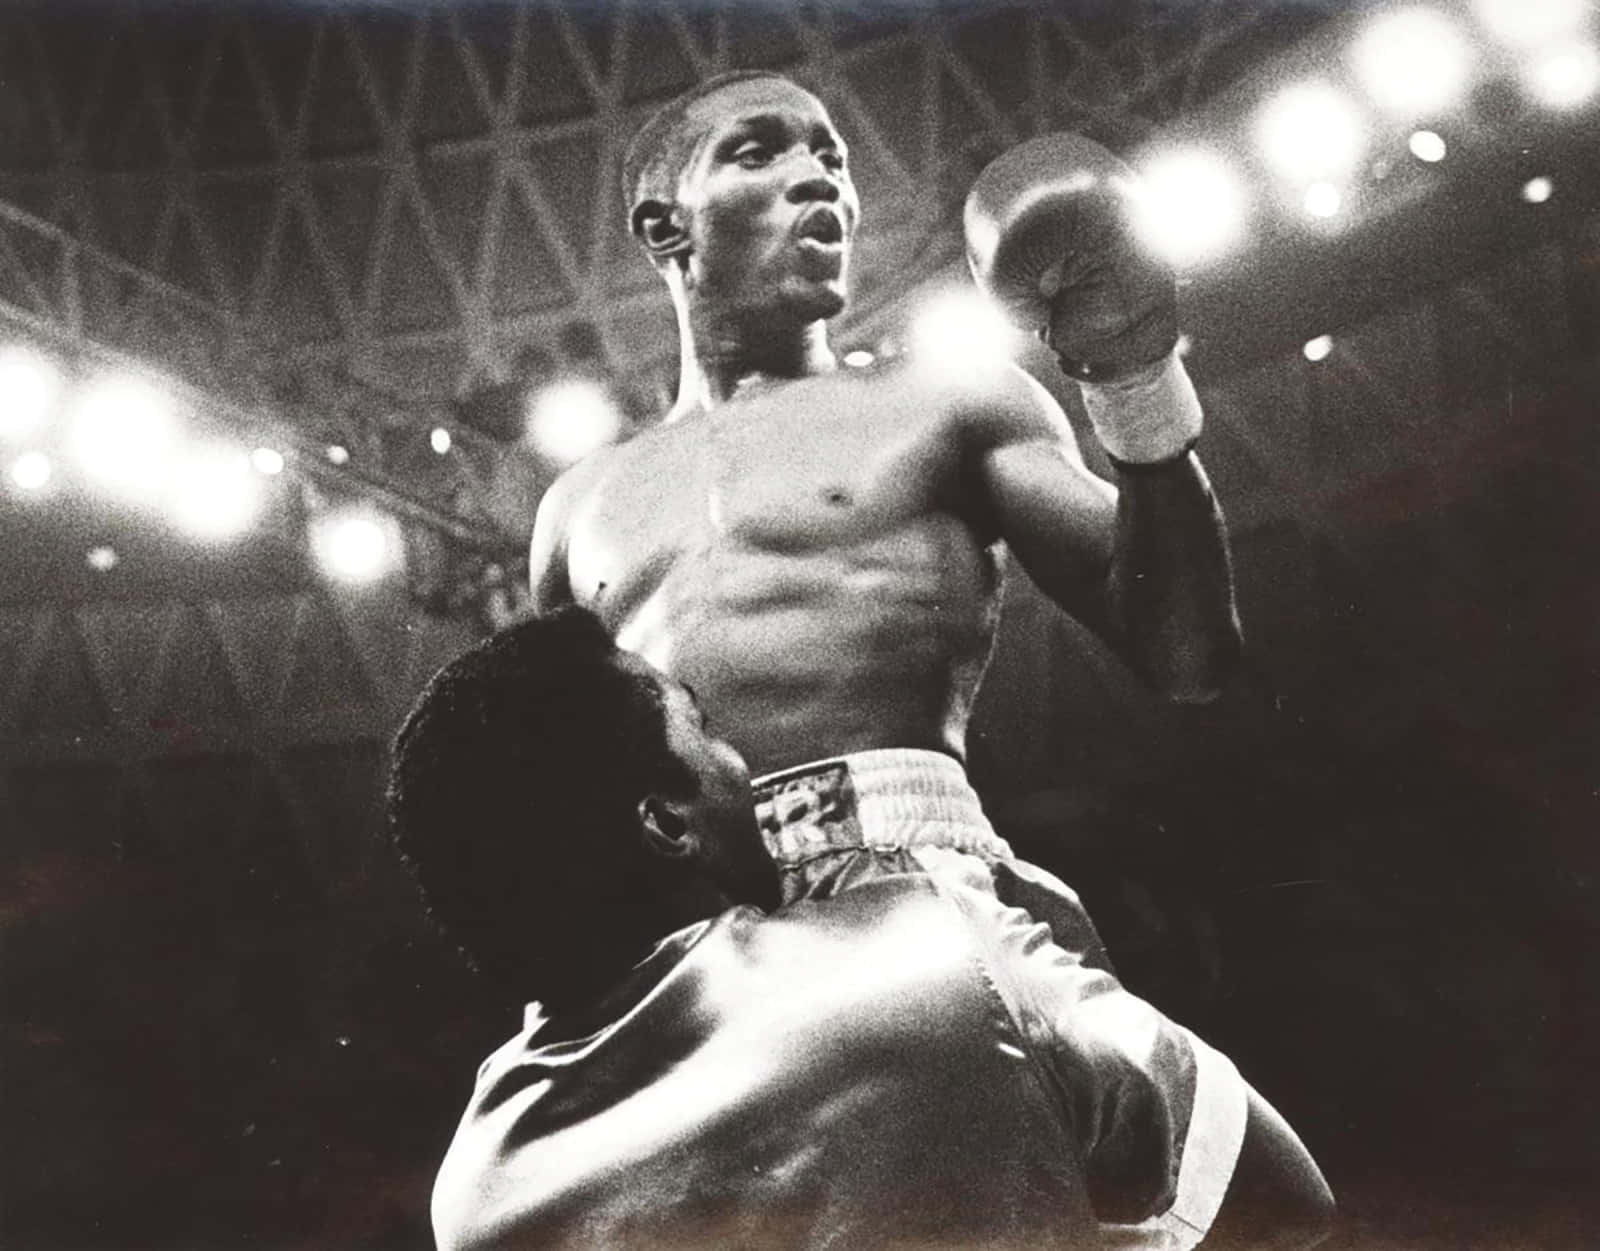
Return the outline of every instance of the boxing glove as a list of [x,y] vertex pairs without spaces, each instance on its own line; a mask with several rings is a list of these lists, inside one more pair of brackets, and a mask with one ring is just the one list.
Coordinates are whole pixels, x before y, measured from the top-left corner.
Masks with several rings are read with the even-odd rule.
[[1169,266],[1142,242],[1139,232],[1140,192],[1133,172],[1105,148],[1081,136],[1059,133],[1028,140],[1000,156],[980,173],[967,198],[964,214],[968,259],[975,281],[1022,326],[1039,332],[1069,374],[1081,383],[1088,415],[1108,453],[1123,463],[1146,463],[1179,457],[1199,434],[1201,409],[1175,350],[1177,335],[1176,280]]

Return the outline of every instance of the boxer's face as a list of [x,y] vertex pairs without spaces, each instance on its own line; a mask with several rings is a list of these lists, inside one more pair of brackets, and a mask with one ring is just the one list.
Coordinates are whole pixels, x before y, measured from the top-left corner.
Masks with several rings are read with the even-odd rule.
[[699,297],[738,308],[779,303],[809,319],[831,317],[844,308],[850,252],[861,208],[847,168],[845,146],[820,102],[799,87],[779,80],[760,79],[735,83],[690,105],[685,123],[700,133],[679,182],[678,203],[690,235],[690,267]]
[[770,909],[780,903],[779,876],[760,836],[747,764],[736,749],[715,734],[689,688],[662,675],[645,662],[625,652],[619,654],[619,663],[655,686],[660,694],[669,748],[697,780],[697,794],[674,804],[696,842],[696,856],[704,873],[729,899]]

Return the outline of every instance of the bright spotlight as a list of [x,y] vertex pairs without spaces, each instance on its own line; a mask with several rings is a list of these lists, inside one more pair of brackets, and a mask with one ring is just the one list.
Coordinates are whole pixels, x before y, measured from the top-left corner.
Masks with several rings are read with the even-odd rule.
[[1593,43],[1574,43],[1549,49],[1530,60],[1523,69],[1523,82],[1528,94],[1540,103],[1554,109],[1568,109],[1582,104],[1594,95],[1600,83],[1600,54]]
[[43,452],[30,451],[22,454],[10,466],[9,475],[13,483],[18,489],[29,492],[41,490],[49,483],[53,473],[53,468],[49,459]]
[[1438,112],[1459,103],[1466,91],[1476,55],[1460,27],[1444,14],[1424,8],[1409,8],[1382,13],[1371,20],[1350,50],[1354,69],[1365,90],[1382,110],[1404,117]]
[[262,446],[254,449],[250,455],[251,464],[258,473],[268,476],[274,476],[282,472],[285,466],[283,454],[271,447]]
[[435,454],[444,455],[450,451],[453,444],[451,432],[443,427],[436,427],[430,433],[430,445]]
[[1319,362],[1327,358],[1332,351],[1333,341],[1331,336],[1324,334],[1307,341],[1303,346],[1303,354],[1309,362]]
[[170,506],[174,517],[181,527],[196,538],[221,541],[236,537],[254,521],[261,508],[260,482],[252,470],[250,458],[238,449],[215,446],[193,450],[180,459],[173,474],[170,493]]
[[1525,183],[1521,189],[1521,196],[1527,202],[1533,204],[1542,204],[1549,200],[1553,193],[1553,181],[1547,176],[1536,176]]
[[1301,182],[1348,172],[1355,166],[1365,146],[1367,127],[1360,111],[1348,95],[1326,82],[1307,81],[1286,88],[1268,101],[1257,118],[1256,137],[1266,159],[1284,176]]
[[325,455],[327,460],[336,466],[344,466],[350,461],[350,452],[345,446],[336,443],[328,445],[325,449]]
[[119,556],[115,549],[108,545],[98,545],[88,550],[85,557],[85,562],[90,569],[96,572],[103,573],[110,572],[119,564]]
[[1146,244],[1176,266],[1192,265],[1217,256],[1237,242],[1242,234],[1249,206],[1243,183],[1220,157],[1198,150],[1168,152],[1155,157],[1141,170],[1144,190],[1140,227]]
[[537,450],[557,464],[571,464],[617,439],[623,431],[623,416],[608,390],[599,382],[585,378],[569,378],[556,381],[534,393],[529,399],[526,423],[527,436]]
[[1501,40],[1512,45],[1527,46],[1548,43],[1573,34],[1584,24],[1589,5],[1586,0],[1476,0],[1476,7],[1480,20]]
[[172,453],[178,436],[177,422],[169,398],[149,382],[138,378],[126,376],[103,379],[95,384],[77,401],[69,434],[73,449],[86,474],[122,495],[146,498],[161,489],[171,470]]
[[1436,163],[1442,161],[1447,154],[1447,146],[1445,140],[1436,132],[1429,130],[1417,130],[1410,135],[1408,141],[1409,150],[1418,159],[1427,163]]
[[1313,184],[1306,190],[1303,201],[1304,208],[1308,215],[1321,219],[1327,219],[1336,216],[1342,207],[1343,196],[1339,187],[1329,182],[1318,182]]
[[393,522],[371,508],[354,507],[314,517],[308,529],[313,554],[324,573],[334,580],[353,585],[369,584],[378,580],[397,567],[401,546],[394,534]]
[[874,352],[864,349],[857,349],[845,353],[842,359],[845,365],[852,368],[864,368],[873,364],[875,360]]
[[944,289],[930,295],[913,316],[908,335],[910,350],[926,363],[956,365],[974,358],[1007,359],[1013,354],[1017,336],[1016,329],[997,305],[972,287]]
[[0,349],[0,440],[19,440],[33,433],[44,424],[61,389],[61,374],[52,360],[32,349],[19,344]]

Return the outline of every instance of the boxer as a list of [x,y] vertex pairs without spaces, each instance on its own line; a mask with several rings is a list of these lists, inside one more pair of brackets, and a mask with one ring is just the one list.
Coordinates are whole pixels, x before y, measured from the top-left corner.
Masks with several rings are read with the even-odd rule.
[[660,424],[573,467],[544,496],[532,536],[530,570],[536,612],[575,602],[596,612],[621,646],[695,689],[712,722],[761,774],[761,822],[791,898],[826,895],[880,872],[930,866],[925,849],[953,850],[989,864],[1003,896],[1050,922],[1058,940],[1096,959],[1097,939],[1067,887],[1015,859],[990,826],[963,772],[966,726],[994,638],[1006,551],[1061,608],[1091,628],[1144,679],[1179,701],[1212,699],[1240,650],[1229,557],[1219,509],[1194,450],[1202,413],[1177,354],[1174,276],[1138,248],[1127,170],[1089,141],[1059,136],[1022,145],[982,174],[966,206],[970,261],[983,289],[1045,335],[1075,379],[1114,468],[1114,485],[1088,472],[1064,415],[1045,389],[1008,361],[898,359],[865,370],[838,370],[825,325],[843,309],[860,209],[844,142],[818,99],[780,76],[757,71],[711,79],[662,110],[633,141],[623,169],[631,230],[669,287],[682,342],[679,397]]

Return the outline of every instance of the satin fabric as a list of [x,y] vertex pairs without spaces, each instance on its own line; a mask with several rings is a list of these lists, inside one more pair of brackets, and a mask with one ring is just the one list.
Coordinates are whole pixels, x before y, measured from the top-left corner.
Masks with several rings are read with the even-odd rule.
[[1028,1248],[1104,1246],[1104,1221],[1151,1222],[1117,1245],[1192,1246],[1214,1214],[1243,1134],[1244,1088],[1228,1062],[1060,945],[1026,913],[1007,906],[957,859],[944,872],[880,875],[830,899],[800,902],[771,917],[743,907],[670,936],[603,1002],[582,1014],[545,1020],[533,1011],[525,1029],[487,1060],[434,1188],[433,1218],[440,1248]]

